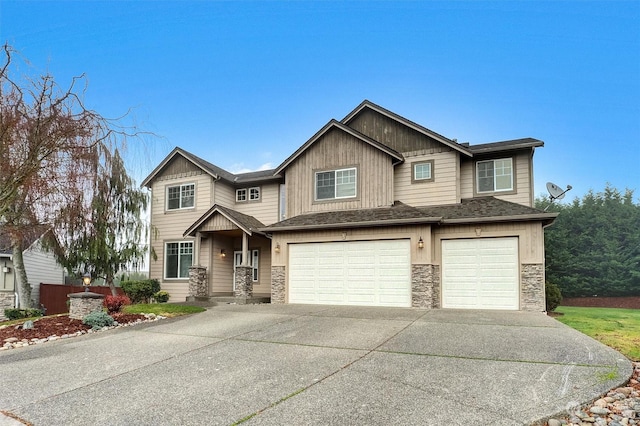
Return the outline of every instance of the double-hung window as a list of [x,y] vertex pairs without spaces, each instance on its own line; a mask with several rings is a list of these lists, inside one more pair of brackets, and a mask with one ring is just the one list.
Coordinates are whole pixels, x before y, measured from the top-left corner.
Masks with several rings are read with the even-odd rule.
[[190,208],[194,207],[195,193],[195,184],[191,183],[189,184],[185,184],[173,186],[169,186],[167,189],[167,210],[174,210]]
[[326,200],[348,198],[356,197],[357,175],[356,167],[330,171],[316,172],[315,177],[315,200]]
[[181,242],[174,242],[166,243],[165,248],[165,278],[173,279],[188,278],[189,276],[189,268],[193,263],[193,242],[189,241],[185,241]]
[[514,189],[514,178],[512,158],[494,160],[482,161],[476,162],[476,171],[477,193],[491,192],[510,191]]

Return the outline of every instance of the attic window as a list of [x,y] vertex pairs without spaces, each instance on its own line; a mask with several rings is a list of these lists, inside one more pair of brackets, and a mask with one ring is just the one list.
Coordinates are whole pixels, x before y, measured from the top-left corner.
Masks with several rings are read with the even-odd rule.
[[189,184],[185,184],[167,187],[167,210],[174,210],[190,208],[194,208],[195,190],[195,184],[191,183]]

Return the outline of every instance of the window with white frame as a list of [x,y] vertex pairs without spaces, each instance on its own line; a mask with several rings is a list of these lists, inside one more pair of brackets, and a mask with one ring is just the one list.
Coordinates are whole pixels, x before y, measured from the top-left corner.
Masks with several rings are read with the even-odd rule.
[[184,241],[180,242],[171,242],[165,244],[165,278],[170,279],[174,279],[189,278],[189,268],[193,263],[193,242],[189,241]]
[[477,192],[480,193],[491,192],[510,191],[514,189],[513,180],[514,176],[513,169],[512,158],[494,160],[482,161],[476,162],[476,170]]
[[167,210],[174,210],[190,208],[194,208],[195,192],[195,184],[191,183],[167,187]]
[[433,169],[434,161],[432,160],[417,162],[412,163],[412,182],[418,182],[433,181],[434,178],[433,173]]
[[260,187],[253,187],[249,188],[242,188],[236,190],[236,202],[259,201],[261,197],[261,192]]
[[252,262],[251,264],[253,269],[252,270],[252,281],[257,282],[259,278],[259,250],[252,250],[251,253],[252,258]]
[[326,200],[348,198],[356,197],[357,172],[355,167],[354,168],[341,169],[330,171],[316,172],[315,177],[315,200]]

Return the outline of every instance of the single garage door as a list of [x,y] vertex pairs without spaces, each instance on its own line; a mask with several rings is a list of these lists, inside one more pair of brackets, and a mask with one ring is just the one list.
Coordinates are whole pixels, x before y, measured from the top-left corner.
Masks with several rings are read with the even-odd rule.
[[442,308],[493,309],[517,310],[519,306],[519,292],[518,237],[509,238],[489,238],[446,240],[442,240]]
[[289,246],[289,295],[288,299],[290,303],[411,307],[410,260],[410,240],[386,240],[380,241],[337,242],[293,244]]

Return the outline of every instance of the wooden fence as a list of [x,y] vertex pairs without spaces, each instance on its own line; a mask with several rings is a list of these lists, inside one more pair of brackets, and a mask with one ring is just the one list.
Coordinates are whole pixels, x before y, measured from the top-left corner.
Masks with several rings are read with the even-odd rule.
[[[70,311],[67,303],[68,299],[68,294],[82,292],[84,291],[84,287],[72,285],[50,284],[40,283],[40,305],[46,309],[45,315],[52,315],[66,313]],[[111,289],[107,286],[91,286],[89,290],[95,293],[107,295],[111,295]],[[116,287],[118,294],[123,294],[122,288]]]

